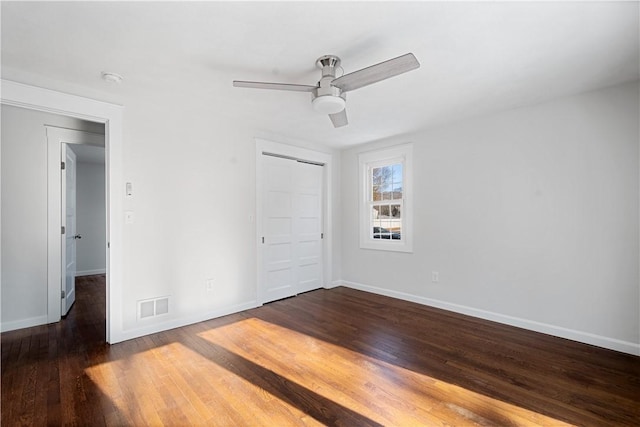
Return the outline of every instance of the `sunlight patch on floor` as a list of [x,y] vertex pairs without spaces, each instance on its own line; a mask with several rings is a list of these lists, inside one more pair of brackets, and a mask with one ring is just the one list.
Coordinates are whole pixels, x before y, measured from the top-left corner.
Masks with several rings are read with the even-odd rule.
[[394,364],[391,345],[384,336],[373,333],[360,336],[358,346],[364,346],[370,355],[365,355],[297,331],[255,318],[248,318],[197,332],[183,332],[175,342],[163,343],[163,336],[150,336],[112,346],[105,362],[86,368],[86,375],[117,410],[103,415],[109,424],[162,425],[163,421],[183,418],[192,424],[229,425],[257,425],[326,424],[339,419],[353,424],[386,425],[481,425],[561,426],[569,424],[441,380],[434,375]]
[[[116,407],[120,414],[111,421],[117,425],[123,420],[132,425],[163,425],[166,419],[174,419],[176,411],[184,413],[191,425],[197,419],[205,425],[255,425],[254,412],[260,411],[278,421],[285,423],[293,418],[304,420],[308,418],[306,414],[294,407],[287,408],[287,418],[269,409],[277,398],[251,382],[231,372],[222,364],[215,362],[200,352],[178,342],[174,342],[136,353],[130,356],[99,364],[85,369],[87,376]],[[305,424],[314,424],[314,420],[306,420]],[[248,395],[252,396],[251,400],[241,398]],[[110,420],[107,413],[105,419]]]
[[[199,336],[324,397],[382,424],[408,425],[449,423],[455,425],[476,423],[480,425],[570,425],[543,415],[440,380],[436,378],[394,365],[292,330],[255,318],[250,318],[203,332]],[[375,346],[375,337],[368,337],[373,339],[371,344]],[[256,337],[247,341],[247,336]]]

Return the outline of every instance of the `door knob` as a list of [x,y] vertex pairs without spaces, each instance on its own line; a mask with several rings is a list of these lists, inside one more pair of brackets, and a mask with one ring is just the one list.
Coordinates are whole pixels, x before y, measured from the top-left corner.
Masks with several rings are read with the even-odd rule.
[[73,238],[76,239],[81,239],[82,237],[81,235],[77,234],[78,235],[74,235]]

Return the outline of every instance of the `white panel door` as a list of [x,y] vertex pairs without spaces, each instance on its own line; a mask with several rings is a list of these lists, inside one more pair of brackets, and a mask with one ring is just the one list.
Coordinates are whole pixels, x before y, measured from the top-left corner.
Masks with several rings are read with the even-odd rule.
[[62,205],[63,213],[62,217],[65,222],[64,246],[62,249],[62,264],[64,273],[62,289],[63,289],[61,314],[64,316],[68,313],[75,300],[76,251],[76,239],[80,237],[76,235],[76,155],[67,144],[62,144],[64,150],[63,154],[64,158],[65,166],[62,172]]
[[263,165],[263,194],[262,198],[263,216],[262,220],[263,228],[262,255],[261,302],[264,303],[296,295],[322,286],[322,246],[321,242],[322,224],[321,212],[322,208],[322,167],[298,162],[293,160],[264,155],[262,159]]
[[263,303],[291,296],[296,294],[295,288],[296,280],[294,255],[295,251],[294,232],[294,183],[296,162],[289,160],[267,156],[263,156],[263,235],[263,264],[262,289]]
[[296,162],[297,179],[295,181],[295,191],[294,204],[295,210],[294,225],[296,244],[295,260],[296,264],[297,293],[313,290],[322,287],[322,193],[323,167],[311,164]]

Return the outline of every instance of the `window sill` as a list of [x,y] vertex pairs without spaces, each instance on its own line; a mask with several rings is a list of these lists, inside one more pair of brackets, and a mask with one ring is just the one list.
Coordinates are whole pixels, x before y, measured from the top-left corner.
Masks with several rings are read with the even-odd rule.
[[411,245],[405,242],[395,242],[386,240],[382,242],[374,241],[368,241],[360,242],[360,249],[366,249],[384,251],[396,252],[413,253],[413,249]]

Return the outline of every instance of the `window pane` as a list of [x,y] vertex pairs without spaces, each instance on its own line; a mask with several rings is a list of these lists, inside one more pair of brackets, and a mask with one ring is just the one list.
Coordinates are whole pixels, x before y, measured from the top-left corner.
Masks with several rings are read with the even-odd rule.
[[400,219],[401,217],[401,206],[399,205],[391,205],[391,217],[394,219]]
[[383,229],[382,222],[380,218],[380,206],[374,206],[372,210],[372,222],[371,220],[372,228],[372,237],[375,239],[379,239]]
[[381,173],[381,181],[383,185],[387,186],[392,183],[392,167],[390,166],[385,166],[381,168],[380,167]]
[[375,201],[386,200],[392,200],[394,188],[393,165],[372,168],[371,173],[371,190],[372,188],[371,200]]
[[391,224],[389,227],[390,231],[392,231],[392,239],[401,240],[402,223],[401,214],[401,205],[397,204],[392,204],[394,205],[390,205],[390,210]]
[[402,189],[403,185],[402,180],[403,176],[402,169],[402,164],[396,164],[392,166],[392,177],[393,187],[392,191],[393,191],[392,199],[396,200],[398,199],[402,199]]
[[402,233],[401,235],[402,230],[401,227],[400,222],[397,223],[397,227],[392,228],[392,232],[391,237],[393,240],[401,240],[402,238]]
[[399,163],[391,166],[392,168],[392,177],[394,182],[402,182],[402,165],[403,164]]
[[382,182],[382,173],[381,169],[383,168],[373,168],[372,173],[372,181],[374,185],[380,185]]
[[378,220],[380,217],[380,206],[373,206],[372,209],[372,215],[371,219],[374,220]]
[[373,168],[371,178],[371,187],[372,191],[371,200],[378,201],[382,200],[383,173],[383,168]]
[[381,191],[383,200],[390,200],[393,187],[392,166],[386,166],[382,168],[382,187]]
[[395,200],[399,200],[403,198],[403,192],[402,183],[394,183],[393,191],[393,195],[392,199]]
[[382,220],[380,217],[380,206],[373,206],[371,212],[371,222],[372,226],[373,238],[379,238],[380,233],[383,226],[382,224]]
[[386,185],[383,189],[382,193],[383,199],[384,200],[391,200],[392,192],[392,186],[390,185]]

